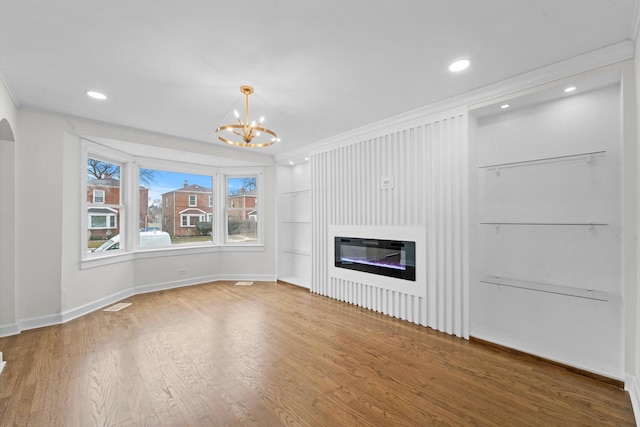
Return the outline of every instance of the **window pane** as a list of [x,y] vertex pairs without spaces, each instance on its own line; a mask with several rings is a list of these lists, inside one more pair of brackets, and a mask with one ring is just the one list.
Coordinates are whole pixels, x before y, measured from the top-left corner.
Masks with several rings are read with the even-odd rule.
[[[86,196],[88,220],[87,241],[87,250],[91,252],[120,233],[118,226],[120,216],[123,212],[121,204],[121,165],[96,158],[88,157],[86,166],[87,192]],[[118,249],[118,245],[111,245],[110,250]]]
[[227,238],[229,242],[253,242],[257,241],[258,232],[257,228],[258,224],[257,197],[257,177],[227,178],[227,201],[226,205],[227,223]]
[[93,202],[97,204],[100,204],[104,203],[104,194],[105,194],[103,190],[94,190],[93,195]]
[[90,227],[93,228],[105,228],[106,226],[106,216],[91,216],[91,222]]
[[[212,230],[213,208],[209,202],[213,200],[212,177],[210,176],[168,171],[156,169],[140,169],[140,230],[146,232],[165,233],[169,235],[172,245],[183,244],[197,245],[212,243]],[[206,218],[212,218],[208,221],[199,221]]]

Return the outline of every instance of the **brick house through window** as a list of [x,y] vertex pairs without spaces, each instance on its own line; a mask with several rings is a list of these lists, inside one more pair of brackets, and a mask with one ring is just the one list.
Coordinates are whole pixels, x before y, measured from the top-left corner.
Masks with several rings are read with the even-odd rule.
[[255,189],[250,190],[246,190],[242,187],[238,194],[228,196],[227,201],[227,214],[230,219],[243,221],[250,220],[256,220],[256,203],[257,197]]
[[212,209],[212,200],[213,194],[211,189],[197,185],[191,185],[185,180],[183,187],[166,193],[162,194],[162,219],[163,217],[162,229],[167,232],[173,237],[187,237],[201,235],[196,226],[198,222],[211,222],[213,214]]
[[[97,240],[106,240],[120,233],[120,208],[117,206],[121,205],[120,194],[120,182],[118,179],[109,177],[104,179],[92,179],[87,182],[88,222],[89,238]],[[148,189],[144,187],[140,187],[140,208],[139,213],[140,227],[144,226],[146,218],[148,214]]]

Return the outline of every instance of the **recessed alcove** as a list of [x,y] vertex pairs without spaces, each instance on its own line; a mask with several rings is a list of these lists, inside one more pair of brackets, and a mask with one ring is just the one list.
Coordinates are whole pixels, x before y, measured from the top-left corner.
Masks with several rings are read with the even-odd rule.
[[[475,152],[472,197],[476,201],[473,224],[475,249],[471,256],[475,260],[470,287],[471,336],[617,379],[624,378],[623,354],[622,219],[622,148],[621,73],[609,70],[552,83],[478,105],[470,112],[470,138]],[[577,88],[569,94],[563,90],[570,85]]]

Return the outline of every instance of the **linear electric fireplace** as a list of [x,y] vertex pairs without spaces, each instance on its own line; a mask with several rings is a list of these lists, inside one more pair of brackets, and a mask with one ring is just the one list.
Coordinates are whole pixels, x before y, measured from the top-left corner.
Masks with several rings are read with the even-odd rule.
[[360,271],[412,281],[416,281],[415,242],[410,241],[387,240],[334,236],[335,250],[335,267]]

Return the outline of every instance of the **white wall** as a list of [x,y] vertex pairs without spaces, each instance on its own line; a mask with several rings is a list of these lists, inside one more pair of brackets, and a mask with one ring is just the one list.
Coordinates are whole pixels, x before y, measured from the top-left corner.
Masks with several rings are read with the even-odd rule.
[[[468,337],[468,271],[467,118],[465,108],[419,119],[415,123],[392,126],[392,130],[381,130],[378,136],[312,155],[313,230],[312,235],[312,291],[321,294],[462,337]],[[330,232],[337,228],[353,232],[354,237],[386,238],[394,228],[403,235],[411,228],[417,245],[416,250],[417,277],[415,283],[363,273],[360,279],[342,277],[333,268],[333,241]],[[393,188],[380,188],[383,177],[393,180]],[[364,231],[372,235],[359,236]]]
[[[592,159],[578,158],[568,161],[544,161],[526,166],[478,169],[479,222],[554,223],[603,223],[607,226],[537,225],[479,225],[479,274],[472,283],[471,298],[472,313],[471,335],[617,379],[624,379],[624,337],[622,259],[622,150],[620,85],[612,85],[605,88],[482,118],[477,121],[475,138],[479,166],[547,158],[605,150],[606,154]],[[607,301],[603,301],[482,282],[484,275],[607,293]]]
[[[275,169],[270,158],[253,152],[228,149],[212,143],[206,144],[79,119],[35,111],[21,110],[19,116],[21,139],[16,151],[16,205],[18,214],[15,221],[17,238],[16,247],[16,311],[21,329],[58,322],[132,293],[150,291],[158,288],[197,283],[201,280],[247,278],[274,279],[276,272],[275,227]],[[138,259],[87,269],[80,269],[80,250],[82,239],[80,227],[81,183],[82,171],[80,143],[82,137],[97,137],[150,145],[150,152],[155,147],[171,148],[232,161],[239,160],[264,165],[264,192],[265,238],[264,251],[236,252],[220,252],[201,254],[164,256],[159,258]],[[177,277],[177,269],[185,269],[186,273]]]
[[0,125],[3,129],[0,133],[0,336],[15,332],[17,328],[15,321],[15,234],[14,230],[15,212],[15,148],[17,137],[17,110],[3,83],[0,79]]
[[633,228],[627,231],[626,235],[628,240],[625,246],[625,283],[626,287],[625,298],[625,372],[625,389],[629,390],[636,420],[640,419],[640,293],[638,289],[640,282],[640,241],[637,234],[640,229],[640,198],[637,193],[640,186],[640,175],[637,171],[640,167],[640,158],[638,126],[638,113],[640,109],[640,44],[636,33],[635,56],[632,70],[627,70],[623,83],[625,98],[624,102],[625,158],[625,223],[633,224]]

